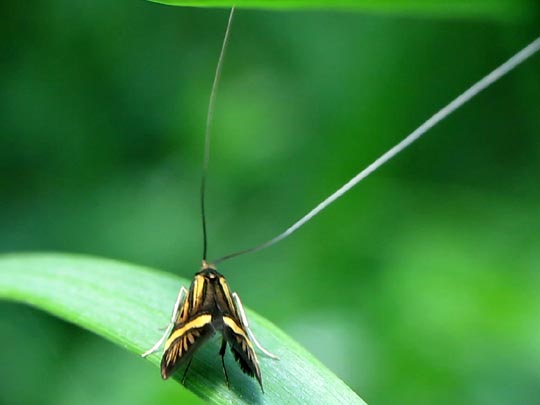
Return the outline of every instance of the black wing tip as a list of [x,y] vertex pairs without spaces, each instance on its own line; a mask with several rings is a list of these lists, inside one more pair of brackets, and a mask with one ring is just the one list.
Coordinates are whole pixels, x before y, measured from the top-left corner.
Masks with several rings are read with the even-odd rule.
[[252,366],[247,362],[245,360],[239,352],[235,348],[231,347],[231,351],[235,359],[244,373],[251,377],[256,378],[260,386],[263,393],[264,393],[264,390],[262,381],[262,377],[260,371],[258,367]]
[[161,363],[161,375],[163,380],[165,380],[169,378],[173,373],[173,367],[175,367],[168,364],[164,356]]

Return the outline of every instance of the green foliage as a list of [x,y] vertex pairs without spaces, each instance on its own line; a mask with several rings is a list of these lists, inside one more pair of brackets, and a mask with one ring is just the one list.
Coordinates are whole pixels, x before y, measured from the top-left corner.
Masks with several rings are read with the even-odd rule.
[[538,7],[533,0],[483,0],[479,1],[461,0],[450,0],[446,1],[432,0],[419,1],[409,0],[234,0],[150,0],[158,3],[179,6],[214,7],[230,7],[234,5],[240,8],[287,9],[335,9],[365,11],[379,13],[393,13],[431,16],[477,18],[494,18],[498,19],[519,18],[526,16]]
[[[81,256],[45,254],[19,254],[0,257],[0,298],[26,303],[41,309],[100,335],[137,354],[141,353],[151,346],[161,335],[160,329],[167,325],[176,294],[181,284],[189,286],[188,282],[164,273],[118,262]],[[280,357],[279,361],[260,357],[265,391],[263,396],[256,381],[244,376],[228,352],[226,364],[231,381],[231,390],[226,386],[217,354],[218,346],[208,344],[198,352],[185,385],[202,398],[213,403],[295,403],[326,404],[334,402],[351,404],[364,402],[338,378],[274,325],[251,311],[246,311],[252,328],[256,335],[269,349]],[[149,356],[151,363],[159,365],[159,353]]]

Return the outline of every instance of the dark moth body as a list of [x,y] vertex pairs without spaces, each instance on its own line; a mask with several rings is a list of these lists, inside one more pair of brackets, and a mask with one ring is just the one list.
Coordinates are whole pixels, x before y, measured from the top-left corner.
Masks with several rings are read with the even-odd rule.
[[172,331],[166,342],[161,364],[161,374],[164,379],[168,378],[177,368],[186,363],[186,372],[195,351],[218,331],[222,334],[222,345],[219,353],[222,357],[223,370],[228,384],[228,379],[223,358],[228,343],[236,360],[245,373],[256,378],[262,387],[262,380],[257,358],[247,331],[232,294],[224,277],[209,265],[205,265],[194,277],[186,297],[182,303]]

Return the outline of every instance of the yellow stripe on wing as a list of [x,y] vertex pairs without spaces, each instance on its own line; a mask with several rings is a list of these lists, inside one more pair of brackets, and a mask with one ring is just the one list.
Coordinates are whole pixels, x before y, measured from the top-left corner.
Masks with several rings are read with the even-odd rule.
[[251,341],[247,335],[244,329],[240,326],[232,318],[224,316],[223,319],[224,324],[232,329],[235,334],[242,336],[247,343],[249,347],[253,350],[253,347]]
[[201,315],[186,324],[180,328],[174,331],[173,332],[168,339],[165,345],[165,350],[167,350],[173,342],[177,339],[181,337],[188,331],[191,329],[197,329],[203,327],[208,324],[212,322],[212,317],[209,313],[204,315]]
[[227,304],[230,310],[234,311],[235,316],[236,314],[237,316],[236,309],[232,300],[231,293],[231,292],[226,281],[224,277],[219,277],[219,282],[221,286],[224,293],[225,299],[227,300]]
[[206,283],[206,279],[202,276],[200,275],[196,275],[193,282],[192,299],[192,311],[196,312],[201,304],[204,297],[202,297],[203,293],[204,285]]

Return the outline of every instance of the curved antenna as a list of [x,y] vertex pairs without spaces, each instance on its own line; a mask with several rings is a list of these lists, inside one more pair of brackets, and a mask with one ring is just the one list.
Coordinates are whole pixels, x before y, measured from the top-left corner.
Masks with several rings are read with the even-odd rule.
[[203,164],[200,191],[200,199],[203,239],[203,253],[202,257],[203,263],[206,262],[207,254],[207,229],[205,209],[206,180],[207,176],[210,153],[211,133],[217,90],[220,80],[224,57],[228,43],[235,7],[233,6],[230,12],[226,29],[216,69],[210,96],[209,101],[208,108],[205,131],[205,140]]
[[474,84],[437,112],[411,133],[351,179],[282,233],[271,239],[257,246],[224,256],[214,261],[215,264],[237,256],[261,250],[273,245],[289,236],[309,221],[319,213],[346,193],[356,185],[384,164],[408,147],[442,120],[446,118],[481,92],[540,50],[540,37],[539,37],[490,73]]

